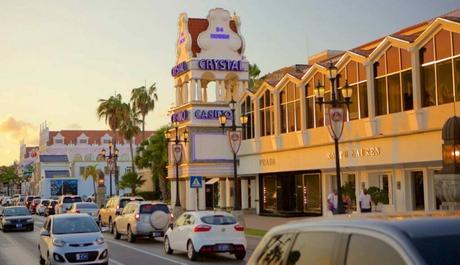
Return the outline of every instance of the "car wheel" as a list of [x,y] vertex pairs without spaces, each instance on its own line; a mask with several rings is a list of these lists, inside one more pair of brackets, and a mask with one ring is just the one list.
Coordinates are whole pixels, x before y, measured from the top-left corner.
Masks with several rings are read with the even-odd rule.
[[109,227],[109,232],[112,233],[114,232],[113,227],[112,219],[110,217],[108,225]]
[[173,250],[170,246],[169,238],[167,237],[165,237],[164,240],[164,249],[166,254],[173,254]]
[[128,236],[127,234],[128,238],[128,242],[133,243],[136,241],[136,238],[134,234],[133,234],[130,226],[129,225],[127,230]]
[[187,244],[187,254],[188,258],[192,261],[195,261],[197,258],[198,253],[195,250],[193,244],[191,240],[189,240]]
[[237,260],[242,260],[244,259],[246,255],[246,251],[242,251],[241,252],[237,252],[236,251],[235,256]]
[[119,240],[121,237],[121,235],[118,231],[117,227],[116,226],[116,222],[114,225],[114,231],[113,235],[115,239]]

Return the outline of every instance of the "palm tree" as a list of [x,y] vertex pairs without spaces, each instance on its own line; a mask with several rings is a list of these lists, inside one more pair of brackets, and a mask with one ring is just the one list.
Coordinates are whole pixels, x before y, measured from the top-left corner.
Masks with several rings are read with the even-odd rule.
[[145,139],[145,117],[149,112],[154,110],[155,106],[155,102],[158,101],[158,97],[157,92],[156,83],[153,83],[147,90],[146,86],[142,86],[138,88],[134,88],[131,93],[131,102],[139,112],[142,118],[142,139]]
[[249,64],[249,88],[252,89],[258,85],[259,76],[261,72],[262,71],[258,68],[257,64]]
[[89,179],[91,177],[93,181],[94,198],[96,199],[96,182],[98,181],[99,173],[100,175],[100,170],[96,168],[96,165],[91,165],[86,167],[82,176],[82,179],[85,181]]
[[[97,116],[99,120],[104,119],[109,126],[113,133],[114,140],[113,143],[114,151],[116,148],[117,132],[120,128],[121,122],[126,119],[127,119],[128,113],[126,110],[126,107],[124,107],[121,94],[117,94],[112,96],[108,99],[99,99],[100,104],[97,108]],[[116,194],[119,195],[118,183],[119,179],[118,172],[118,168],[115,160],[115,178]]]
[[121,124],[120,125],[120,131],[122,136],[128,141],[129,141],[131,157],[132,169],[135,174],[134,156],[133,147],[133,139],[140,131],[140,129],[138,125],[141,121],[137,118],[139,113],[136,109],[134,105],[132,106],[128,103],[123,103],[123,108],[127,113],[128,114],[126,119],[122,120]]
[[133,196],[134,195],[136,195],[136,190],[137,188],[142,186],[145,182],[144,178],[143,180],[142,177],[143,176],[139,176],[134,172],[129,172],[124,175],[123,175],[121,180],[119,184],[119,188],[123,188],[121,189],[127,188],[131,188]]

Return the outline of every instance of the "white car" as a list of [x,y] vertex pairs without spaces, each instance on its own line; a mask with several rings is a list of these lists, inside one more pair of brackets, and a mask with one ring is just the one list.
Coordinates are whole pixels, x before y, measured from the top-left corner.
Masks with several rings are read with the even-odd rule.
[[101,232],[98,226],[91,217],[86,214],[63,214],[59,215],[54,215],[47,218],[41,231],[38,248],[40,257],[40,264],[87,264],[108,265],[108,249]]
[[137,201],[132,201],[125,206],[122,213],[114,219],[114,230],[113,234],[115,239],[120,239],[122,235],[127,235],[128,241],[131,242],[135,242],[137,236],[146,236],[156,238],[161,236],[162,239],[171,222],[171,214],[168,207],[165,203],[159,202]]
[[98,223],[98,213],[99,209],[97,205],[95,203],[89,202],[79,202],[77,203],[73,203],[67,213],[83,213],[87,214],[93,218],[96,223]]
[[186,251],[187,255],[190,260],[196,260],[197,256],[201,254],[216,253],[229,253],[234,254],[237,259],[241,260],[245,258],[247,244],[244,232],[244,227],[237,222],[234,216],[226,212],[202,211],[197,212],[186,212],[177,218],[173,226],[168,229],[164,238],[164,249],[167,254],[172,254],[174,250],[182,251]]
[[36,214],[39,215],[44,215],[45,211],[45,209],[49,206],[50,200],[51,199],[41,199],[40,202],[36,208]]
[[74,203],[78,202],[82,202],[82,200],[81,196],[75,195],[64,195],[59,198],[58,203],[55,207],[55,214],[61,214],[66,213],[69,208],[70,210],[71,205]]

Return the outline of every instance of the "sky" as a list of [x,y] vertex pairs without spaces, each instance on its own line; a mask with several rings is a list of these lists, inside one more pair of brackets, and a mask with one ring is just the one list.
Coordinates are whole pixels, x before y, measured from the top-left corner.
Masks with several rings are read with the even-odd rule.
[[40,124],[46,121],[50,130],[79,129],[107,129],[107,125],[96,118],[96,109],[99,99],[107,98],[116,93],[121,93],[125,100],[129,99],[131,89],[156,82],[159,100],[154,110],[147,118],[146,129],[156,129],[168,122],[167,112],[175,98],[172,78],[169,71],[175,64],[175,46],[177,34],[177,19],[180,13],[185,12],[191,17],[205,18],[211,8],[221,7],[237,13],[241,19],[241,32],[246,41],[246,56],[251,63],[256,63],[264,74],[280,68],[298,63],[306,63],[308,57],[325,49],[347,50],[430,18],[438,16],[460,7],[458,0],[274,0],[56,0],[0,0],[0,164],[9,164],[19,159],[19,144],[21,140],[28,145],[37,144]]

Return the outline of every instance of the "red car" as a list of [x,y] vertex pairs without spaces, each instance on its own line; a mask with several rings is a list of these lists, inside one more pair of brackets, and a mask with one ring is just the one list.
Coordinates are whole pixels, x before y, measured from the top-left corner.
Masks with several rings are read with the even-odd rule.
[[30,212],[33,214],[37,213],[36,212],[36,209],[37,207],[40,203],[41,199],[32,199],[34,200],[30,203],[29,208]]

